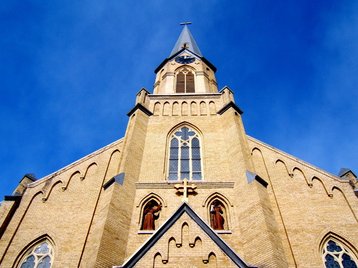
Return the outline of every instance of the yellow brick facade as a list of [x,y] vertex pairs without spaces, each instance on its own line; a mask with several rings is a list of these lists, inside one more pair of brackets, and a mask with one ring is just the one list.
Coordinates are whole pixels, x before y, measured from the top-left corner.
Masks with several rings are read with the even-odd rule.
[[[204,58],[184,46],[171,58],[166,59],[157,71],[153,95],[144,89],[139,91],[134,108],[129,114],[129,120],[125,137],[42,179],[34,182],[25,177],[17,189],[19,198],[4,200],[0,207],[0,220],[2,235],[0,241],[0,267],[17,267],[28,250],[41,239],[48,239],[54,250],[52,267],[105,267],[120,266],[138,252],[175,213],[183,203],[173,185],[181,181],[168,181],[169,168],[170,138],[173,132],[185,126],[196,132],[200,141],[202,173],[202,179],[194,182],[197,187],[194,194],[189,194],[189,206],[210,227],[210,206],[213,200],[219,200],[225,208],[225,230],[215,232],[248,266],[257,267],[324,267],[322,256],[323,243],[331,237],[346,247],[353,260],[357,261],[358,237],[358,200],[351,180],[332,175],[249,136],[245,133],[240,110],[235,104],[232,91],[226,87],[218,92],[215,77],[215,68]],[[138,267],[237,267],[229,256],[189,215],[183,214],[156,242],[134,266]],[[151,199],[162,205],[155,231],[141,231],[144,207]],[[180,94],[175,93],[177,75],[183,66],[192,70],[195,75],[195,92]],[[181,55],[191,55],[196,61],[186,64],[177,62],[175,58]]]

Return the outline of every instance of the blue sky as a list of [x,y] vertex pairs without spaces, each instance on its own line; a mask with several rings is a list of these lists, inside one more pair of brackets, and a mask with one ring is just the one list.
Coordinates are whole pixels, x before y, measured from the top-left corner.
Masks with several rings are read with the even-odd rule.
[[0,7],[0,173],[0,197],[11,194],[24,173],[33,173],[40,178],[122,137],[127,125],[127,112],[133,107],[136,94],[142,86],[151,91],[154,81],[154,69],[169,55],[181,30],[180,21],[193,21],[190,28],[204,56],[218,68],[217,79],[220,88],[227,85],[234,91],[236,102],[244,111],[243,119],[247,133],[254,137],[334,174],[343,166],[358,172],[357,162],[358,82],[358,1],[280,1],[126,1],[22,1],[4,0]]

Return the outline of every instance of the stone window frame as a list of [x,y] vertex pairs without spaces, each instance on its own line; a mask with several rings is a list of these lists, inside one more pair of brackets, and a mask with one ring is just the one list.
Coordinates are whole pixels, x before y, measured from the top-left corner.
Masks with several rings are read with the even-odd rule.
[[161,204],[162,208],[160,213],[162,213],[163,208],[167,207],[165,200],[161,198],[158,194],[152,192],[144,197],[145,198],[142,198],[138,205],[135,207],[139,208],[139,212],[137,224],[138,224],[138,233],[141,234],[149,234],[154,232],[160,227],[163,222],[163,217],[161,217],[156,221],[157,225],[155,229],[156,230],[144,230],[142,229],[144,216],[144,211],[145,207],[150,203],[148,202],[154,201],[158,204]]
[[215,232],[220,233],[225,233],[230,234],[232,233],[231,228],[232,228],[231,219],[231,209],[233,205],[224,195],[218,192],[213,192],[215,193],[210,194],[205,200],[202,205],[202,207],[205,207],[207,220],[208,225],[211,227],[211,206],[216,200],[220,202],[224,207],[223,209],[225,214],[224,215],[224,219],[226,223],[227,224],[223,223],[225,227],[224,230],[216,230],[214,229]]
[[[351,246],[342,239],[336,236],[330,235],[323,240],[321,248],[321,253],[322,261],[325,268],[326,266],[327,256],[330,256],[332,260],[338,264],[340,268],[344,268],[343,261],[343,255],[348,255],[350,258],[356,265],[358,268],[358,261],[357,254]],[[338,251],[332,251],[328,250],[328,243],[333,242],[342,250]]]
[[[34,266],[31,267],[37,268],[42,262],[45,258],[50,257],[50,266],[47,267],[53,267],[53,265],[55,257],[55,246],[51,238],[46,235],[44,235],[33,241],[26,246],[21,252],[15,263],[14,267],[19,267],[17,268],[25,267],[29,267],[27,266],[22,266],[25,264],[26,260],[32,256],[34,256]],[[48,252],[43,253],[39,250],[42,245],[43,245],[46,244],[48,249]]]
[[[167,182],[172,183],[182,182],[184,178],[181,178],[180,166],[182,161],[180,152],[178,152],[178,162],[177,179],[169,179],[170,175],[171,171],[170,172],[171,149],[171,143],[174,138],[176,138],[175,133],[185,127],[189,129],[189,131],[194,131],[195,135],[190,139],[189,148],[189,174],[188,181],[196,182],[200,182],[204,181],[204,170],[203,147],[203,140],[201,132],[197,128],[190,124],[184,122],[174,127],[169,133],[167,137],[167,146],[166,167],[165,178]],[[200,159],[200,167],[201,179],[193,179],[193,171],[192,167],[193,163],[193,160],[199,160],[192,158],[192,146],[191,142],[195,137],[199,141]],[[184,142],[179,140],[179,147],[181,142]],[[199,171],[194,171],[197,172]]]
[[[174,90],[175,94],[191,94],[196,92],[196,87],[197,83],[196,78],[196,74],[195,69],[190,66],[186,65],[182,66],[180,66],[177,70],[176,68],[174,75],[175,73]],[[181,73],[185,74],[184,75],[184,92],[177,92],[178,75]],[[194,85],[193,86],[193,92],[187,92],[187,86],[186,88],[187,82],[186,77],[189,72],[193,75],[193,81]]]

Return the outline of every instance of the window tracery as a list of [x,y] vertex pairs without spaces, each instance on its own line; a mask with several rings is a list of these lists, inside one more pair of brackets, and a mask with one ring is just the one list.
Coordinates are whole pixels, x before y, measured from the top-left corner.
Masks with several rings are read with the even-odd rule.
[[322,252],[323,261],[325,265],[326,268],[357,268],[358,263],[355,257],[350,251],[347,247],[337,240],[330,237],[324,245]]
[[177,130],[171,135],[169,153],[169,165],[168,180],[174,181],[186,179],[190,180],[202,180],[202,175],[201,152],[199,136],[194,130],[188,127],[184,126]]
[[54,257],[54,251],[51,243],[47,240],[38,243],[34,246],[29,249],[24,256],[21,261],[19,266],[17,267],[24,268],[48,268],[52,267],[52,265]]
[[195,81],[193,72],[187,68],[183,68],[177,73],[176,78],[176,93],[194,93],[195,91]]

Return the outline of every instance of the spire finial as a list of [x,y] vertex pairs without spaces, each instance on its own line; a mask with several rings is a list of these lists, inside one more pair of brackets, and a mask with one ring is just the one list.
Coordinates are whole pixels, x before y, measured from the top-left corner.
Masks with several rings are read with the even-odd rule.
[[181,22],[180,25],[188,25],[192,24],[192,22]]

